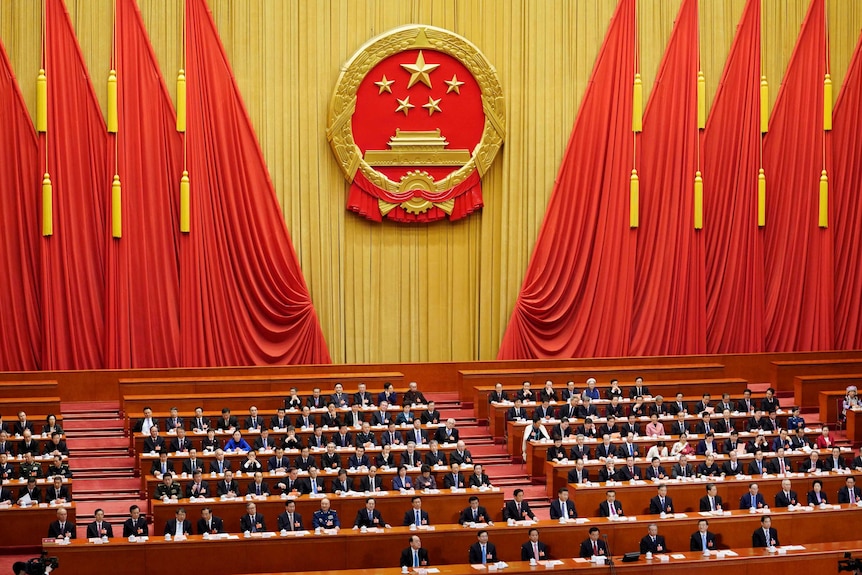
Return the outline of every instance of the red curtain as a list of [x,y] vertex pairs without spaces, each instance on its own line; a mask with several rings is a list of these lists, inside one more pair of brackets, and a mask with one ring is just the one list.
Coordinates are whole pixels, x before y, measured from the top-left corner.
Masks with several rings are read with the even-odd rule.
[[116,168],[122,184],[122,239],[113,239],[108,233],[106,308],[105,368],[167,367],[179,364],[180,337],[179,314],[178,205],[178,177],[182,170],[182,141],[177,131],[174,109],[149,42],[140,13],[134,0],[116,0],[116,68],[118,72],[118,134],[110,136],[117,155]]
[[764,141],[763,162],[767,180],[767,197],[765,251],[765,351],[799,351],[832,349],[834,342],[834,275],[832,245],[832,228],[818,228],[818,204],[819,180],[824,164],[829,174],[834,177],[829,165],[831,156],[823,130],[823,83],[826,66],[825,4],[823,0],[813,0],[806,16],[773,110],[769,131]]
[[862,37],[860,37],[834,111],[833,148],[834,171],[833,184],[831,188],[830,221],[834,222],[835,306],[835,346],[839,349],[862,349],[862,242],[859,237],[862,226],[862,154],[862,52]]
[[706,246],[707,353],[740,353],[763,351],[763,237],[757,226],[757,182],[760,152],[759,75],[761,57],[760,0],[748,0],[725,66],[711,109],[703,140],[704,230]]
[[609,27],[581,105],[522,287],[499,351],[499,359],[609,355],[629,354],[628,332],[618,327],[630,325],[633,278],[634,234],[628,229],[629,175],[632,167],[633,137],[631,130],[632,85],[634,69],[634,19],[635,0],[621,0]]
[[637,243],[631,341],[631,354],[638,355],[701,354],[706,350],[704,235],[694,230],[694,181],[697,165],[697,147],[698,143],[696,95],[698,64],[698,0],[684,0],[681,7],[645,113],[641,163],[639,169],[641,184],[641,212]]
[[39,167],[37,138],[5,50],[0,42],[0,127],[0,209],[0,239],[3,247],[0,251],[0,371],[36,370],[41,363],[40,268],[40,208],[38,192],[41,180]]
[[290,363],[329,363],[330,357],[256,138],[205,0],[186,0],[186,42],[188,90],[188,118],[187,131],[188,165],[191,181],[191,233],[180,239],[180,317],[182,329],[182,362],[185,366]]
[[48,168],[53,184],[53,213],[54,235],[42,239],[43,348],[41,369],[95,369],[103,367],[105,248],[105,239],[110,181],[108,174],[106,126],[64,4],[62,0],[45,0],[45,67],[48,78],[48,134],[40,137],[40,158],[48,157]]

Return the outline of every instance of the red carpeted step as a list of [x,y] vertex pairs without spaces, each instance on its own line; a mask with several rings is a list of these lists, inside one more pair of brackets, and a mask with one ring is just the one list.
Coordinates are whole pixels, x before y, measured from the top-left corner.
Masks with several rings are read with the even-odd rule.
[[120,435],[113,437],[99,437],[97,438],[85,436],[81,437],[68,437],[67,442],[70,451],[85,450],[123,449],[128,450],[130,443],[129,438]]
[[129,469],[133,469],[135,464],[134,458],[130,456],[122,457],[104,457],[81,459],[71,458],[69,463],[71,471],[82,470],[106,470]]
[[78,479],[77,476],[74,480],[74,492],[76,496],[80,493],[96,492],[110,488],[115,490],[124,491],[139,490],[141,486],[141,482],[140,478],[128,477],[92,478],[86,478]]
[[81,432],[102,431],[110,431],[115,433],[121,437],[124,433],[124,423],[122,419],[90,419],[68,420],[64,418],[63,425],[64,429],[67,433],[75,431]]
[[119,411],[120,407],[119,402],[113,401],[106,402],[61,402],[61,410],[64,415],[67,413],[79,413],[95,411],[111,411],[109,410]]

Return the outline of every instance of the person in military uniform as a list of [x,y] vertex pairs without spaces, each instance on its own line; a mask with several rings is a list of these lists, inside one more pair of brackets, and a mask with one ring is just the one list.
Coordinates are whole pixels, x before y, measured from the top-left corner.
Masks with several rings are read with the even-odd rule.
[[177,500],[182,497],[181,490],[179,483],[174,483],[173,479],[173,475],[168,473],[163,478],[163,483],[158,485],[155,492],[155,498],[160,499],[166,499]]
[[332,510],[330,500],[327,498],[323,498],[320,503],[320,509],[314,512],[312,519],[312,524],[313,528],[332,529],[340,530],[340,522],[336,511]]
[[19,478],[42,478],[42,471],[41,464],[35,461],[32,452],[25,452],[24,457],[24,461],[20,464],[19,471]]
[[51,466],[49,466],[47,476],[55,476],[60,475],[66,478],[71,478],[72,474],[70,470],[69,465],[62,462],[62,456],[56,455]]

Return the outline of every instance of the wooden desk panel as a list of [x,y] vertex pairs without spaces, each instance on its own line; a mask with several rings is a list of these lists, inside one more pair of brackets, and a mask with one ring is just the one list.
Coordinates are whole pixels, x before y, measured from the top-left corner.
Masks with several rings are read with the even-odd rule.
[[[21,508],[16,506],[0,508],[0,523],[3,527],[3,546],[11,547],[40,545],[43,538],[47,537],[50,524],[57,519],[56,514],[59,506],[53,506]],[[74,501],[64,505],[68,512],[69,521],[76,523],[76,507]]]
[[[722,498],[724,510],[734,510],[739,508],[740,498],[749,491],[749,483],[756,482],[769,507],[774,507],[774,497],[781,489],[782,477],[772,476],[768,478],[728,479],[717,481],[692,481],[680,482],[669,480],[664,482],[668,487],[668,496],[673,500],[675,512],[695,513],[699,511],[699,503],[701,498],[706,495],[706,485],[713,482],[717,488],[717,495]],[[628,482],[611,486],[599,483],[589,487],[582,484],[568,484],[569,492],[579,514],[585,517],[598,516],[599,503],[606,500],[606,491],[613,488],[617,493],[617,500],[621,502],[625,513],[629,515],[641,515],[649,513],[649,502],[657,493],[658,482],[646,481],[644,485],[633,485]],[[837,503],[837,492],[845,483],[847,475],[826,473],[819,476],[813,474],[795,475],[789,478],[792,483],[791,489],[796,492],[802,504],[806,504],[806,498],[814,480],[819,478],[823,483],[823,492],[831,503]],[[858,483],[862,473],[854,473]]]
[[[136,544],[118,538],[98,548],[80,539],[67,546],[43,545],[49,554],[59,557],[65,575],[90,575],[104,569],[102,554],[122,550],[123,565],[133,565],[134,569],[123,573],[147,573],[172,572],[179,565],[194,563],[196,571],[213,575],[281,571],[287,566],[290,572],[390,567],[396,563],[410,533],[418,533],[434,565],[463,564],[469,546],[476,541],[476,529],[439,525],[435,530],[412,532],[402,526],[380,533],[363,534],[349,530],[333,535],[308,535],[304,537],[276,537],[269,539],[251,539],[204,541],[197,535],[184,542],[165,542],[162,537],[153,537],[149,542]],[[821,543],[830,551],[842,552],[856,547],[846,544],[830,544],[837,534],[854,535],[862,516],[862,508],[801,513],[773,513],[773,526],[778,530],[781,543],[807,545]],[[546,542],[553,558],[572,558],[591,526],[599,526],[606,535],[616,555],[637,549],[639,540],[647,531],[647,525],[656,517],[644,516],[635,521],[622,523],[598,519],[579,525],[545,521],[538,524],[541,540]],[[759,525],[759,516],[736,512],[731,517],[710,518],[710,531],[717,534],[720,548],[731,548],[741,553],[751,547],[751,534]],[[528,539],[528,527],[497,524],[488,529],[491,540],[496,546],[501,560],[514,563],[520,560],[520,545]],[[661,521],[659,533],[665,536],[669,547],[674,551],[685,552],[700,515],[687,518]],[[729,560],[701,559],[686,553],[687,558],[704,564],[715,563],[726,570]],[[733,573],[745,573],[735,566],[757,566],[755,559],[734,564]],[[618,569],[646,568],[646,562],[642,559],[639,565],[618,565]],[[762,550],[755,550],[747,554],[763,557],[768,555]],[[660,564],[662,574],[667,571],[668,564]],[[833,560],[830,570],[813,573],[831,572],[836,568]],[[759,565],[755,572],[763,573],[763,565]],[[779,557],[768,557],[769,561],[777,561]],[[308,553],[310,543],[315,551]]]
[[[386,495],[375,495],[376,506],[386,522],[395,527],[401,526],[405,513],[411,509],[411,499],[415,496],[422,496],[423,510],[428,512],[432,525],[457,523],[460,512],[468,506],[469,496],[479,496],[481,506],[485,507],[495,522],[502,520],[503,491],[480,491],[469,489],[455,495],[444,489],[437,494],[417,493],[404,495],[391,491]],[[215,515],[223,519],[226,531],[239,533],[240,518],[245,514],[246,500],[225,501],[217,500],[210,502],[193,502],[182,500],[176,504],[167,504],[157,501],[150,502],[154,523],[154,534],[161,535],[166,522],[174,517],[177,507],[184,507],[195,529],[202,507],[212,507]],[[364,508],[367,495],[342,497],[329,495],[333,510],[337,512],[343,529],[350,529],[359,510]],[[263,514],[269,530],[276,531],[278,515],[285,511],[286,500],[275,495],[256,502],[258,512]],[[303,517],[304,526],[310,530],[313,512],[320,509],[320,498],[303,495],[295,499],[297,512]]]
[[858,446],[862,441],[862,410],[858,409],[847,410],[847,417],[845,431],[848,439],[849,439],[853,442],[854,446]]
[[819,405],[819,393],[832,391],[841,393],[840,397],[844,397],[847,387],[851,385],[862,386],[862,372],[834,375],[806,376],[797,376],[793,378],[794,396],[795,405],[806,406]]
[[778,391],[794,391],[793,379],[797,376],[826,375],[835,375],[862,371],[862,359],[856,358],[846,358],[834,359],[793,360],[780,360],[771,362],[771,378],[772,386]]

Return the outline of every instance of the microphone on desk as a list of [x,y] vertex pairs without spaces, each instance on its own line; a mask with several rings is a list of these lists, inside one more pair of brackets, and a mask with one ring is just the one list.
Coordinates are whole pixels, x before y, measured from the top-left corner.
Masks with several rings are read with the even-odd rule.
[[606,546],[608,550],[608,558],[607,563],[610,568],[611,573],[616,574],[615,564],[614,564],[612,551],[607,534],[603,532],[602,536],[605,542]]

